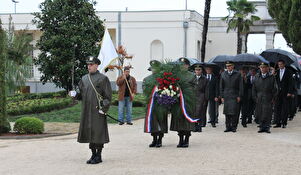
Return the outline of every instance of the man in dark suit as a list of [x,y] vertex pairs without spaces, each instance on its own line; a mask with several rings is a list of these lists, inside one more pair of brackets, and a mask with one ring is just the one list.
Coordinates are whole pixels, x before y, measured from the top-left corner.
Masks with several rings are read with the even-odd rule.
[[275,122],[277,124],[273,127],[276,128],[281,127],[282,124],[282,128],[286,128],[288,118],[289,110],[289,102],[290,98],[292,98],[293,91],[292,82],[292,73],[289,69],[285,68],[285,63],[283,60],[279,60],[278,63],[279,70],[276,71],[276,76],[275,76],[279,91],[278,95],[277,96],[277,100],[275,106]]
[[255,67],[252,67],[250,70],[248,77],[247,75],[247,80],[249,83],[250,87],[249,92],[249,96],[248,101],[249,99],[248,110],[247,123],[252,123],[252,116],[256,117],[254,112],[255,110],[256,103],[255,102],[252,97],[253,96],[252,93],[252,89],[255,79],[255,77],[257,73],[257,71]]
[[216,127],[216,124],[218,120],[218,106],[219,88],[219,80],[213,73],[213,68],[208,65],[205,69],[206,69],[206,77],[208,81],[208,109],[210,120],[209,118],[209,123],[211,123],[212,127]]

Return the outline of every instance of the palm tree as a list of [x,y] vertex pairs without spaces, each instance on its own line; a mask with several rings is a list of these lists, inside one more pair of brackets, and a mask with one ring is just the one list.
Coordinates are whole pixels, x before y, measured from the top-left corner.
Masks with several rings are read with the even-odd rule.
[[242,40],[241,36],[243,35],[247,36],[247,35],[250,30],[250,26],[252,26],[254,22],[259,20],[261,19],[257,16],[253,15],[257,10],[254,4],[245,0],[231,0],[227,2],[229,14],[229,15],[221,19],[227,22],[228,24],[227,33],[231,30],[237,30],[237,54],[240,54],[242,51]]
[[[22,85],[20,82],[25,82],[28,70],[28,65],[30,64],[29,51],[31,49],[30,42],[33,40],[26,33],[25,31],[15,32],[12,25],[9,25],[9,31],[7,32],[3,30],[1,20],[0,18],[0,134],[10,131],[10,126],[8,120],[7,121],[6,102],[7,90],[17,86]],[[11,16],[10,21],[11,23]]]
[[205,59],[206,45],[207,38],[208,26],[209,17],[211,4],[211,0],[207,0],[205,1],[204,18],[204,22],[203,27],[202,38],[201,55],[201,60],[203,63]]

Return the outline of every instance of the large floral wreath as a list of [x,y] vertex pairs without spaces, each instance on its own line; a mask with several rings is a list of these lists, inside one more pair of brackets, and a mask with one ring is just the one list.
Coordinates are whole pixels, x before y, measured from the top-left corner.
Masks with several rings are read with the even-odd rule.
[[[154,109],[157,113],[171,113],[175,116],[182,117],[184,116],[189,122],[197,122],[197,120],[190,117],[194,112],[195,100],[192,84],[193,74],[185,69],[183,65],[170,62],[166,62],[151,68],[156,72],[153,73],[146,83],[144,92],[145,92],[147,103],[148,105],[146,117],[146,124],[150,124],[146,129],[147,132],[149,128]],[[156,117],[160,117],[160,115]]]

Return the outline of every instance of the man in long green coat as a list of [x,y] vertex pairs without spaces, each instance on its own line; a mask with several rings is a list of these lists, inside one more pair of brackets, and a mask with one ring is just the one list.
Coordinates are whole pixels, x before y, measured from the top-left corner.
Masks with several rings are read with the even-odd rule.
[[267,63],[261,63],[260,68],[261,71],[259,75],[256,75],[255,80],[253,84],[252,90],[252,94],[255,102],[256,102],[256,113],[259,123],[260,128],[258,132],[261,133],[263,132],[270,133],[271,119],[272,119],[273,105],[274,104],[277,93],[277,86],[276,81],[273,75],[269,74],[269,68]]
[[[153,113],[152,117],[154,117],[149,121],[150,123],[150,131],[147,131],[148,120],[146,118],[145,121],[145,132],[150,132],[153,139],[152,143],[148,146],[151,147],[156,147],[158,148],[162,146],[162,138],[164,137],[164,133],[168,133],[168,109],[167,109],[163,106],[155,102],[152,112]],[[154,80],[154,74],[156,73],[156,69],[158,69],[161,63],[160,62],[156,60],[151,60],[150,63],[151,67],[148,69],[152,71],[152,74],[144,78],[143,81],[142,87],[144,94],[149,94],[152,92],[146,92],[147,87],[151,85]]]
[[[170,130],[173,131],[177,131],[178,133],[179,139],[179,143],[177,146],[177,148],[185,148],[189,147],[189,139],[191,135],[191,130],[192,132],[195,128],[195,124],[190,122],[184,117],[181,107],[179,105],[174,112],[173,110],[171,114],[172,115],[171,119]],[[194,77],[193,73],[190,73],[190,76],[184,81],[187,81],[190,85],[190,87],[185,87],[187,88],[181,90],[185,91],[189,91],[193,92],[193,81]],[[180,58],[179,61],[182,65],[183,63],[184,68],[188,70],[190,66],[190,62],[188,59],[184,58]],[[192,108],[190,105],[190,110],[186,111],[191,115],[194,116],[194,105]],[[196,99],[191,99],[194,100]]]
[[243,94],[243,83],[241,75],[236,71],[234,69],[234,64],[231,60],[226,62],[227,71],[226,71],[221,74],[220,85],[220,93],[222,100],[224,104],[224,109],[223,113],[225,114],[226,122],[225,120],[226,126],[226,130],[223,132],[236,132],[239,119],[239,110],[241,98]]
[[82,106],[81,119],[78,136],[78,143],[89,143],[89,147],[92,152],[92,157],[86,162],[89,164],[96,164],[102,162],[101,154],[104,144],[109,142],[109,136],[108,132],[107,119],[105,114],[109,109],[110,104],[112,96],[112,91],[109,79],[104,75],[100,73],[97,69],[100,62],[96,57],[90,57],[87,61],[88,69],[89,73],[83,76],[79,84],[79,92],[75,95],[71,93],[69,94],[75,97],[79,100],[82,100]]

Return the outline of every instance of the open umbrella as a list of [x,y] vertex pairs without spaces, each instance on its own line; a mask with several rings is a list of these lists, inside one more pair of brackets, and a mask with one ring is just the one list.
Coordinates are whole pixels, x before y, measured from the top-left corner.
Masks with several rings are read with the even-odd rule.
[[206,63],[204,64],[205,68],[208,67],[209,67],[213,69],[213,73],[216,75],[219,75],[220,73],[221,67],[214,63]]
[[287,65],[293,64],[294,62],[298,62],[297,58],[291,53],[287,51],[279,49],[269,49],[265,51],[263,51],[260,55],[262,56],[267,60],[273,63],[277,63],[279,60],[283,60],[286,64]]
[[208,63],[214,63],[221,67],[224,67],[226,61],[233,61],[234,57],[235,56],[225,55],[220,55],[216,56],[209,60]]
[[233,60],[234,62],[235,63],[241,65],[257,65],[263,62],[269,64],[269,60],[268,62],[266,59],[259,55],[257,55],[245,53],[246,54],[240,54],[235,56]]

